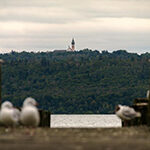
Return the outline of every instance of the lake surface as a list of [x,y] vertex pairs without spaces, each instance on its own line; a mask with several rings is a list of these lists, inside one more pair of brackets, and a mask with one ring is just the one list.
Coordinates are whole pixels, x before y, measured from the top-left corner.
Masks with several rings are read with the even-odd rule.
[[51,115],[51,127],[54,128],[79,128],[77,127],[82,128],[97,128],[101,127],[101,128],[105,127],[103,128],[112,127],[121,127],[121,120],[115,115]]

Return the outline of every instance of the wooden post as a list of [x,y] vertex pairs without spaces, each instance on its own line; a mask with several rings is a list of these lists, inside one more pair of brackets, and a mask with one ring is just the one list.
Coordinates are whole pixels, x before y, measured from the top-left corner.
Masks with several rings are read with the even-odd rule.
[[147,118],[147,125],[150,126],[150,89],[147,93],[148,105]]
[[1,72],[1,62],[0,65],[0,106],[2,102],[2,82],[1,75],[2,77]]
[[[141,113],[141,117],[140,118],[136,118],[131,120],[127,120],[123,122],[122,121],[122,126],[132,126],[147,125],[148,123],[148,119],[150,124],[150,103],[148,99],[149,98],[137,98],[133,101],[133,105],[132,106],[135,110],[136,111]],[[148,115],[148,111],[149,109],[149,113]],[[148,116],[149,114],[149,118]]]
[[1,58],[0,61],[0,106],[2,102],[2,63],[4,62]]
[[50,127],[51,119],[51,115],[49,111],[43,110],[39,110],[40,116],[40,122],[39,126],[42,127]]
[[137,125],[135,126],[140,125],[147,125],[147,119],[148,105],[148,99],[146,98],[136,98],[134,101],[133,107],[136,111],[141,113],[141,117],[139,118],[135,118],[133,121],[133,125]]

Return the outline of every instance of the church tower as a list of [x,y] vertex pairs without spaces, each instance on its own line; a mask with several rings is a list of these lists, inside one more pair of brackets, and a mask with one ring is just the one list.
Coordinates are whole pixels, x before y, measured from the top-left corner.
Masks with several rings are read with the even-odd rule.
[[75,49],[75,42],[73,37],[71,44],[72,45],[71,50],[74,51]]

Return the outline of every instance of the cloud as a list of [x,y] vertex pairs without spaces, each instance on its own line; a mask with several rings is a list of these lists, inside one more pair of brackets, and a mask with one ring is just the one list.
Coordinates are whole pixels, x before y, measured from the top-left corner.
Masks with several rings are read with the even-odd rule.
[[78,0],[74,1],[66,0],[56,0],[58,1],[50,0],[32,0],[28,1],[22,0],[21,1],[15,0],[1,0],[0,5],[0,20],[3,21],[12,21],[31,22],[35,22],[56,23],[64,23],[73,22],[92,19],[97,18],[104,18],[104,17],[108,18],[112,17],[113,18],[121,17],[132,18],[150,18],[150,11],[149,7],[150,5],[150,1],[146,0],[138,0],[140,1],[132,0],[128,0],[124,1],[120,0],[101,0],[103,1],[95,0],[84,0],[80,1]]
[[41,8],[33,7],[22,7],[16,8],[18,7],[14,7],[12,8],[1,8],[0,13],[0,20],[3,21],[10,21],[27,22],[48,23],[63,23],[61,24],[68,22],[73,22],[79,19],[80,18],[78,13],[74,12],[70,12],[70,11],[63,8],[47,7],[46,8],[40,7]]
[[77,43],[77,49],[81,49],[87,47],[94,49],[121,49],[121,48],[130,50],[136,48],[138,52],[139,49],[149,50],[149,44],[148,40],[146,40],[150,38],[150,10],[149,8],[150,4],[150,0],[125,0],[127,1],[119,0],[77,0],[73,1],[69,0],[32,0],[28,1],[24,0],[1,0],[0,3],[0,45],[1,49],[17,49],[25,50],[34,49],[32,50],[62,49],[66,48],[69,43],[70,45],[70,39],[75,36]]
[[[26,22],[4,22],[6,23],[1,22],[0,24],[2,31],[0,37],[0,44],[3,48],[7,47],[12,48],[27,48],[43,49],[48,49],[63,48],[67,47],[68,42],[63,39],[66,39],[69,41],[72,36],[79,37],[84,44],[80,43],[78,47],[81,48],[85,48],[82,46],[89,47],[87,46],[97,49],[111,49],[117,46],[121,48],[122,47],[121,43],[130,43],[130,45],[136,41],[139,40],[138,43],[141,43],[142,39],[150,36],[150,19],[141,19],[121,18],[103,18],[99,19],[96,19],[92,21],[85,21],[74,23],[62,24],[64,25],[56,24],[49,24]],[[123,42],[117,42],[121,40]],[[125,47],[129,46],[129,44]]]
[[5,35],[9,35],[7,36],[15,35],[13,36],[19,35],[26,36],[31,35],[35,36],[40,35],[40,36],[45,35],[57,34],[61,33],[72,32],[84,34],[88,33],[103,32],[113,32],[117,33],[121,32],[124,33],[128,32],[137,33],[143,33],[145,34],[150,33],[150,19],[127,18],[98,18],[100,19],[96,19],[76,22],[71,22],[63,24],[51,23],[53,24],[45,23],[25,22],[10,22],[12,21],[6,22],[0,22],[1,30],[1,34],[0,36]]

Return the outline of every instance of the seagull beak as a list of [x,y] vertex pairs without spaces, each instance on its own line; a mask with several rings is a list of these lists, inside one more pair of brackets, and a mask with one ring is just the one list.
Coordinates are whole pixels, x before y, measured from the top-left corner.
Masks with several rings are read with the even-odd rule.
[[39,102],[38,104],[37,102],[35,106],[39,106]]
[[120,108],[117,104],[115,111],[116,113],[119,109],[120,111]]

